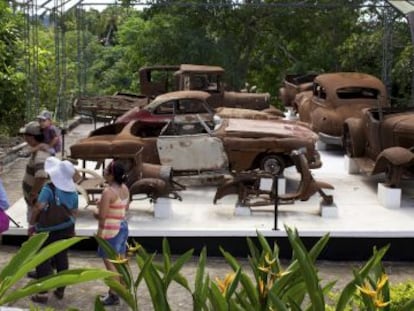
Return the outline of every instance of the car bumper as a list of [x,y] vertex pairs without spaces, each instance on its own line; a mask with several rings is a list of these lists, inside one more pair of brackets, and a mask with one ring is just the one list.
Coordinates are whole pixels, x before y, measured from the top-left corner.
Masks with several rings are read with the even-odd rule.
[[342,137],[340,136],[334,136],[324,133],[320,132],[319,135],[319,140],[326,144],[331,145],[337,145],[342,146]]

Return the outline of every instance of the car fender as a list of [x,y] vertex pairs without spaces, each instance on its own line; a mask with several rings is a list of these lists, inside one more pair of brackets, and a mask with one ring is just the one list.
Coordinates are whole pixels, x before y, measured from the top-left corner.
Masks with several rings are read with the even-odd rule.
[[384,150],[378,155],[375,164],[374,168],[371,174],[373,175],[378,174],[383,172],[387,172],[389,163],[390,164],[395,167],[406,167],[412,165],[414,162],[414,154],[408,148],[398,147],[391,147]]
[[129,189],[131,197],[135,195],[142,194],[146,195],[152,199],[156,199],[160,197],[168,197],[169,191],[169,187],[167,183],[163,180],[158,178],[142,178],[131,185]]
[[231,195],[238,195],[240,200],[240,196],[242,196],[241,192],[243,187],[247,185],[251,185],[257,180],[252,176],[239,176],[232,178],[225,181],[220,185],[217,188],[215,196],[212,203],[216,204],[218,200],[219,200],[226,196]]
[[[363,128],[363,124],[362,119],[358,118],[349,118],[345,120],[343,125],[342,144],[345,148],[348,155],[352,157],[359,157],[363,156],[365,147],[365,140]],[[346,141],[347,138],[346,135],[349,135],[349,139],[351,139],[352,143],[352,150],[347,150],[346,147],[347,142]]]
[[298,93],[295,97],[293,106],[296,111],[299,115],[300,121],[304,122],[311,123],[311,120],[310,116],[312,104],[312,91],[303,91],[305,92]]
[[341,137],[342,133],[343,125],[343,121],[339,115],[338,115],[337,111],[323,105],[314,105],[314,109],[310,112],[310,117],[312,126],[311,129],[317,133],[323,133],[328,134],[335,137]]

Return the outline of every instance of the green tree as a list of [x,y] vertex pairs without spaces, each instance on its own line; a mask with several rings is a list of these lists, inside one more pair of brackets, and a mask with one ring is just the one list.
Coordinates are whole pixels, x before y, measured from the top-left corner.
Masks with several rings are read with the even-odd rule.
[[17,60],[23,59],[24,49],[22,34],[23,34],[23,17],[19,14],[14,14],[4,1],[0,3],[0,118],[2,121],[0,127],[0,134],[16,134],[16,124],[22,124],[24,116],[25,99],[25,75]]

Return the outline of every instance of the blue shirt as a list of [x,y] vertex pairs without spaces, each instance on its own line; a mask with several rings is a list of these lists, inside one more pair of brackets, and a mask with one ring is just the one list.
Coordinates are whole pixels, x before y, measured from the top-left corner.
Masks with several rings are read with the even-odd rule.
[[[63,204],[70,210],[79,208],[78,207],[78,194],[76,191],[72,192],[67,192],[63,191],[58,188],[55,187],[55,193],[57,201],[57,205]],[[48,205],[49,202],[53,202],[54,198],[53,197],[53,193],[51,189],[48,184],[45,184],[41,190],[37,200],[42,204],[44,204]]]
[[7,195],[5,189],[1,180],[0,181],[0,208],[4,210],[6,210],[10,207],[10,203],[9,203]]

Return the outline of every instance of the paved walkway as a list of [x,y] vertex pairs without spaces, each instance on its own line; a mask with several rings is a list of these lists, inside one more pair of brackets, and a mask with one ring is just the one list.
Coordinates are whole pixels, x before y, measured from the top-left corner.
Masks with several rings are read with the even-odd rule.
[[[101,282],[96,281],[69,287],[66,292],[65,298],[61,301],[56,300],[52,294],[48,305],[58,310],[66,310],[71,307],[86,311],[93,310],[94,300],[97,295],[106,293],[106,286]],[[352,276],[352,268],[362,265],[362,263],[356,262],[328,262],[324,261],[317,264],[319,270],[320,278],[324,281],[339,280],[335,288],[342,289],[344,285]],[[12,204],[21,198],[21,182],[27,158],[20,158],[5,167],[1,175],[4,184],[10,200]],[[387,272],[390,276],[391,283],[395,284],[402,281],[410,279],[414,279],[414,264],[410,262],[393,262],[391,263],[385,263]],[[96,257],[95,251],[70,251],[70,264],[71,268],[85,267],[97,267],[104,268],[102,261]],[[169,292],[169,299],[172,310],[177,310],[181,311],[192,310],[191,296],[183,289],[176,285],[172,285]],[[222,258],[210,257],[207,263],[207,270],[212,280],[218,277],[222,278],[231,270]],[[182,271],[183,275],[188,279],[191,286],[193,289],[198,257],[194,257],[189,263],[185,265]],[[0,245],[0,268],[13,256],[19,247],[4,245]],[[153,310],[150,299],[144,286],[139,290],[140,310],[147,311]],[[66,138],[67,146],[72,142],[84,136],[87,132],[88,126],[80,126],[71,131]],[[23,308],[28,308],[32,302],[28,299],[24,299],[18,302],[13,306]],[[138,273],[137,267],[135,262],[131,261],[131,267],[135,277]],[[109,310],[127,310],[126,306],[122,305],[116,307],[106,308]],[[240,261],[248,270],[246,258],[240,258]],[[24,279],[22,284],[30,280]],[[89,130],[93,126],[89,125]]]

